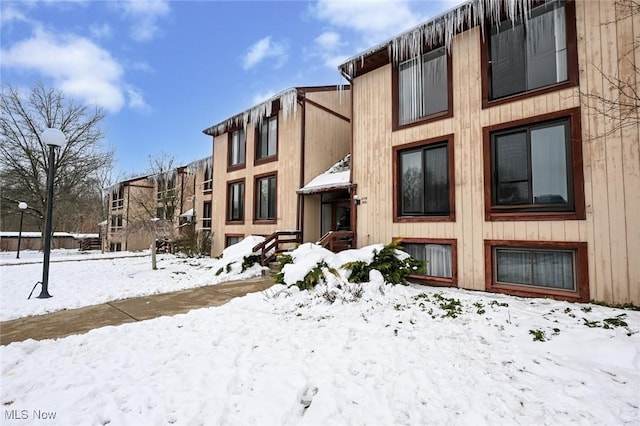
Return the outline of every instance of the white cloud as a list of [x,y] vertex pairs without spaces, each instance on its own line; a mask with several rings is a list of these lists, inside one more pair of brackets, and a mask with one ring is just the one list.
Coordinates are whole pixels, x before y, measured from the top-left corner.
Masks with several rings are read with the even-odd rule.
[[243,69],[250,69],[267,58],[273,58],[277,60],[276,67],[282,66],[287,57],[287,46],[283,43],[275,42],[271,40],[271,36],[267,36],[252,45],[247,51],[243,57]]
[[365,43],[372,44],[381,42],[421,22],[424,19],[410,9],[410,0],[353,0],[349,1],[333,0],[318,0],[314,10],[316,17],[327,22],[336,27],[353,30],[362,36]]
[[137,88],[131,85],[127,85],[126,90],[128,95],[129,101],[128,106],[133,109],[136,109],[144,111],[148,111],[150,109],[149,105],[145,101],[142,92]]
[[110,53],[90,40],[76,35],[54,35],[37,29],[31,37],[0,51],[2,58],[2,67],[20,69],[35,72],[52,79],[59,88],[69,95],[79,99],[88,104],[96,104],[111,112],[117,112],[126,105],[126,93],[129,97],[129,106],[135,108],[145,105],[140,91],[130,90],[123,79],[124,73],[122,66],[112,57]]
[[0,9],[0,23],[4,25],[13,22],[25,22],[30,23],[32,22],[23,12],[20,8],[13,7],[12,3],[4,3]]
[[101,39],[110,38],[112,33],[111,26],[107,23],[99,24],[95,23],[97,24],[92,24],[89,28],[91,34],[94,38]]
[[318,46],[324,49],[328,50],[332,50],[338,47],[341,43],[339,34],[333,31],[327,31],[316,37],[315,42]]
[[120,9],[124,12],[127,17],[131,18],[134,22],[131,28],[131,34],[133,39],[140,42],[152,40],[155,36],[159,29],[157,22],[159,18],[167,15],[170,11],[169,2],[166,0],[126,0],[118,3]]
[[252,99],[252,105],[256,105],[261,103],[271,98],[277,94],[277,92],[273,91],[265,91],[267,92],[263,92],[255,94]]

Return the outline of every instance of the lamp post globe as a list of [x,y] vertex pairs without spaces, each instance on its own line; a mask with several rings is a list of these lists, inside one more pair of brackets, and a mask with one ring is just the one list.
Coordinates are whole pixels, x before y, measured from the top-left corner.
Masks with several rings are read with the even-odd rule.
[[61,130],[54,128],[46,128],[40,136],[42,142],[49,146],[49,161],[48,184],[47,211],[46,209],[44,255],[43,268],[43,275],[41,285],[41,292],[38,298],[48,298],[52,297],[48,291],[48,283],[50,256],[51,243],[53,200],[53,192],[55,173],[55,158],[56,156],[55,149],[63,147],[67,143],[67,139],[65,135]]
[[19,233],[17,246],[17,250],[16,259],[19,259],[21,243],[21,236],[23,224],[23,218],[24,212],[28,207],[27,203],[25,202],[19,202],[18,205],[18,210],[19,208],[21,214],[20,218]]

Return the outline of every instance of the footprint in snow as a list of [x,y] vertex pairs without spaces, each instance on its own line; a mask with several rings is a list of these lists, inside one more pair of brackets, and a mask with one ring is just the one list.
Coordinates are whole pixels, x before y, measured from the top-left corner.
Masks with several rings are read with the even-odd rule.
[[305,410],[311,405],[313,398],[317,393],[318,391],[318,387],[312,386],[307,386],[302,393],[300,398],[300,402],[303,407],[304,411]]

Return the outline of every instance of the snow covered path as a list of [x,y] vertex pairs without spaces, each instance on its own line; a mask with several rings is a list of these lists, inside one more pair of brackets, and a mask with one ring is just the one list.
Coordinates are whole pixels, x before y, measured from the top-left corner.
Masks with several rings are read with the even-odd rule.
[[[329,304],[317,293],[273,289],[234,300],[223,306],[117,327],[110,327],[55,341],[23,342],[1,347],[3,411],[27,412],[29,418],[5,424],[45,424],[33,417],[36,410],[55,413],[56,419],[46,424],[190,425],[197,424],[364,424],[493,424],[638,424],[640,409],[640,313],[596,306],[413,286],[382,286],[368,282],[361,301]],[[547,342],[534,341],[531,331],[543,332]]]

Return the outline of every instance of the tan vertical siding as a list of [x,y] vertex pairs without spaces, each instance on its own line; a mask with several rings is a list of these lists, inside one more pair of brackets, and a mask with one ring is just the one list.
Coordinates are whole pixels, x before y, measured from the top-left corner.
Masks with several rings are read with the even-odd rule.
[[[254,235],[268,235],[279,230],[296,230],[298,225],[298,190],[303,185],[345,156],[350,151],[350,123],[313,105],[309,104],[305,106],[298,105],[297,113],[286,118],[280,112],[278,118],[278,160],[256,165],[254,164],[256,131],[250,124],[246,131],[246,166],[240,170],[227,171],[228,132],[214,138],[213,150],[214,166],[213,189],[213,211],[212,230],[214,234],[212,246],[212,254],[217,256],[224,248],[225,234]],[[255,176],[277,172],[277,220],[275,224],[254,223]],[[226,224],[227,182],[245,178],[245,219],[243,224]],[[315,102],[348,118],[351,110],[349,92],[339,93],[336,89],[317,90],[311,87],[305,95]],[[314,203],[312,197],[308,207],[317,211],[305,211],[305,220],[310,221],[310,237],[315,241],[319,232],[319,202]],[[304,112],[305,118],[305,175],[301,182],[302,138],[302,116]]]
[[[580,86],[549,92],[528,98],[484,108],[481,101],[481,35],[478,27],[459,35],[453,41],[453,117],[396,131],[391,130],[391,65],[386,65],[356,78],[352,86],[354,147],[353,151],[354,179],[360,197],[367,197],[367,203],[358,207],[358,245],[386,242],[395,237],[449,238],[457,240],[458,286],[473,289],[485,289],[484,240],[507,240],[573,242],[587,242],[590,298],[607,302],[640,304],[640,262],[634,261],[640,251],[640,139],[637,125],[603,136],[612,127],[612,122],[591,111],[586,104],[594,101],[579,94],[588,93],[613,99],[617,94],[601,73],[631,78],[637,84],[634,64],[639,62],[638,52],[624,57],[640,34],[639,16],[619,20],[619,13],[610,2],[578,1],[576,5]],[[486,221],[484,201],[483,127],[570,109],[581,106],[584,185],[586,212],[585,220],[517,221]],[[394,223],[392,208],[392,147],[449,134],[454,134],[455,193],[455,222]]]

